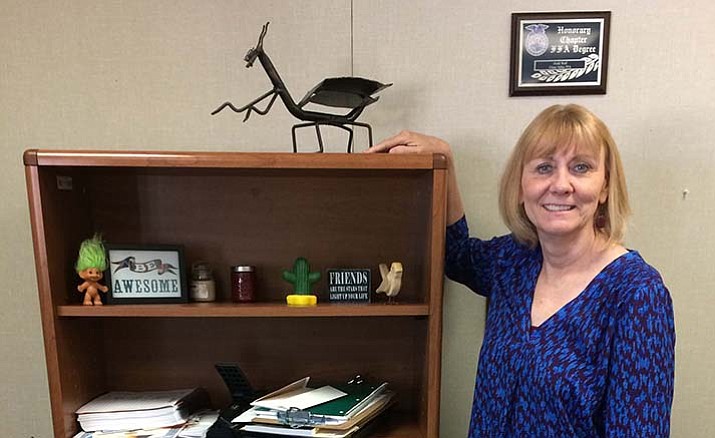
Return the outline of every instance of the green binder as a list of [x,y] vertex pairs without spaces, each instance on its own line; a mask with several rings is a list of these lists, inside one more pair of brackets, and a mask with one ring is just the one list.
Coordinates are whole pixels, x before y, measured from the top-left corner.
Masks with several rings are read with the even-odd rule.
[[307,410],[314,415],[323,415],[343,419],[347,419],[364,408],[380,394],[385,390],[387,383],[375,384],[360,381],[341,385],[331,385],[336,388],[348,394],[341,397],[312,407]]

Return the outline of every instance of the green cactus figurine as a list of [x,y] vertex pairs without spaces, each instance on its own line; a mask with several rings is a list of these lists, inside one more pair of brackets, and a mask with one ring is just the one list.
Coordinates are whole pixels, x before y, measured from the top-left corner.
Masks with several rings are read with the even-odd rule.
[[317,296],[311,294],[310,285],[316,282],[320,279],[320,272],[310,272],[310,268],[307,259],[300,257],[295,260],[292,271],[284,270],[282,275],[284,280],[292,284],[294,288],[294,294],[288,295],[287,300],[288,305],[303,306],[317,304]]

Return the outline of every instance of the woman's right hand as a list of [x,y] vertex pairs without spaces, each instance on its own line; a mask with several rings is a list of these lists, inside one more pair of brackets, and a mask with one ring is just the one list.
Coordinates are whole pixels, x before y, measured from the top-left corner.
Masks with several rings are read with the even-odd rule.
[[454,169],[452,151],[450,145],[445,141],[435,137],[409,131],[402,131],[396,135],[386,139],[363,152],[368,153],[439,153],[444,155],[447,159],[448,168],[447,201],[447,226],[456,222],[464,215],[464,211],[457,183],[456,176]]
[[366,153],[439,153],[445,155],[450,162],[452,161],[452,152],[448,143],[439,138],[405,130],[394,136],[386,139],[364,151]]

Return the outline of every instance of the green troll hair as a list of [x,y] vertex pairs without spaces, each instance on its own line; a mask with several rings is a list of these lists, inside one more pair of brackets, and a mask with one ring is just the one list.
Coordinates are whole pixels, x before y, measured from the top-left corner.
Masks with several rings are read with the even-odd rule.
[[79,250],[79,256],[75,268],[78,273],[89,268],[95,268],[103,271],[106,269],[107,265],[103,243],[100,235],[96,234],[92,239],[87,239],[83,241]]

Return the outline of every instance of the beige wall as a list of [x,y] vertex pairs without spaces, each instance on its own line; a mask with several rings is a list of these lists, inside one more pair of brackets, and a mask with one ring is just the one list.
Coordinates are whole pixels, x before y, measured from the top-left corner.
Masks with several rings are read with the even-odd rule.
[[[297,98],[324,77],[354,74],[395,83],[367,113],[362,120],[372,123],[378,139],[405,128],[437,134],[452,142],[458,158],[458,173],[472,229],[485,237],[504,232],[496,211],[496,180],[507,154],[526,122],[548,104],[574,101],[590,107],[608,123],[621,148],[635,212],[627,242],[663,273],[675,301],[677,332],[677,379],[672,431],[675,437],[709,437],[715,435],[715,374],[713,370],[715,333],[715,267],[709,256],[715,255],[715,175],[715,147],[708,132],[715,123],[715,38],[711,37],[715,6],[710,0],[673,1],[487,1],[461,0],[448,2],[359,0],[354,2],[354,59],[351,64],[350,1],[204,1],[172,0],[76,1],[0,0],[0,182],[2,187],[0,272],[2,305],[0,356],[0,436],[46,438],[52,434],[21,154],[25,148],[165,149],[259,151],[289,151],[291,118],[280,104],[266,117],[253,116],[245,125],[229,113],[212,118],[209,111],[228,98],[240,105],[270,88],[261,69],[246,70],[241,60],[265,20],[272,22],[265,46]],[[536,10],[611,10],[613,14],[607,96],[509,98],[507,89],[510,12]],[[445,298],[442,436],[448,438],[465,436],[485,303],[462,287],[448,281]]]

